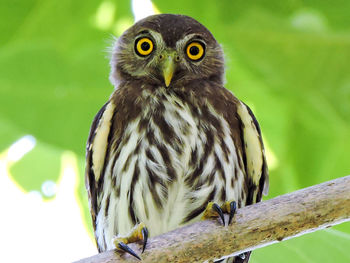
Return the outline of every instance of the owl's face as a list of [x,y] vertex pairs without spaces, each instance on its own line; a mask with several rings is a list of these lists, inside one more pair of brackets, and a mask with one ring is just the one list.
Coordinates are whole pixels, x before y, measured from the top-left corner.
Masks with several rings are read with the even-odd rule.
[[210,32],[205,27],[195,20],[189,17],[181,15],[162,14],[148,17],[140,21],[127,30],[117,41],[112,53],[111,66],[111,81],[116,87],[120,82],[138,79],[151,85],[158,86],[174,87],[183,86],[189,82],[199,80],[205,80],[214,81],[222,84],[224,72],[224,62],[222,49]]

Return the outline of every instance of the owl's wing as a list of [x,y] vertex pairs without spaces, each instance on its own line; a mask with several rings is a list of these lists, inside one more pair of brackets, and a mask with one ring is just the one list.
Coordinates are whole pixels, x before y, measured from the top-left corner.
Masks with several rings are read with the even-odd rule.
[[95,229],[96,216],[98,212],[99,208],[98,199],[98,194],[100,189],[102,185],[106,154],[110,144],[109,139],[109,134],[111,129],[113,114],[114,114],[115,106],[111,101],[108,101],[100,110],[95,117],[91,127],[90,132],[87,143],[86,150],[86,157],[85,180],[86,187],[88,194],[89,200],[90,210],[92,217],[94,229]]
[[267,195],[269,186],[269,182],[268,171],[266,160],[264,147],[261,132],[260,127],[254,115],[251,110],[247,105],[242,102],[241,101],[237,107],[237,116],[241,123],[241,134],[243,158],[244,163],[247,175],[248,175],[248,188],[247,205],[261,201],[262,194]]

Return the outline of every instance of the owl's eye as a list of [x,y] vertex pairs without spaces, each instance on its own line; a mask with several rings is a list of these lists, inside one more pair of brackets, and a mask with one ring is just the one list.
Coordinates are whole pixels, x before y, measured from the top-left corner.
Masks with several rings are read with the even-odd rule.
[[186,48],[186,53],[189,59],[194,60],[192,61],[197,61],[203,58],[205,52],[205,48],[204,44],[200,42],[195,41],[190,43],[189,43]]
[[153,50],[154,45],[151,39],[146,37],[142,37],[142,38],[137,39],[135,43],[135,49],[136,53],[140,56],[146,56],[150,54]]

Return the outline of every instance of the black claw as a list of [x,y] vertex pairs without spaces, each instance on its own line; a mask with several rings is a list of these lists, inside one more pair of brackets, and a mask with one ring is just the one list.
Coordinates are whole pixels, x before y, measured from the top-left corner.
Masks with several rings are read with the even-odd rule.
[[230,225],[233,218],[235,214],[237,207],[235,200],[234,202],[233,200],[230,204],[230,209],[229,220],[228,224]]
[[247,259],[246,258],[246,257],[245,253],[243,253],[237,256],[239,257],[243,260]]
[[118,247],[127,253],[128,253],[140,260],[142,259],[128,246],[125,243],[121,242],[118,245]]
[[214,202],[213,206],[216,211],[219,215],[222,220],[224,227],[225,225],[225,221],[222,209],[215,203]]
[[144,251],[147,243],[148,237],[148,230],[145,226],[141,231],[142,231],[143,241],[143,245],[142,254]]

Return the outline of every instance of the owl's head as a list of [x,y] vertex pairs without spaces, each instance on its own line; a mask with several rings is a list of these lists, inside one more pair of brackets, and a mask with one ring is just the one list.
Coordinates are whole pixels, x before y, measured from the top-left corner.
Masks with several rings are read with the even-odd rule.
[[175,87],[182,86],[189,82],[199,80],[207,80],[216,82],[222,85],[224,74],[224,62],[222,49],[209,30],[192,18],[182,15],[162,14],[148,17],[138,22],[124,32],[122,36],[117,40],[112,52],[110,81],[117,87],[120,82],[138,79],[151,85],[158,86]]

